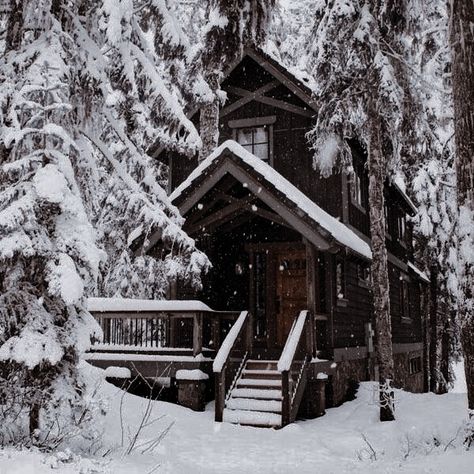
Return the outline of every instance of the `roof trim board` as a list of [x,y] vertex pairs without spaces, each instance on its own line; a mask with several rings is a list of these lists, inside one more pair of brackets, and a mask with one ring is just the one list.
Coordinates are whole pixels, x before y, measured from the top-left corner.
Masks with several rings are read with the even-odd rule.
[[[228,140],[219,147],[193,171],[185,181],[171,194],[170,199],[178,204],[183,215],[194,205],[226,174],[230,174],[243,183],[264,202],[287,221],[291,222],[292,226],[320,248],[329,247],[328,243],[332,241],[351,250],[355,253],[367,259],[371,259],[371,253],[370,246],[345,225],[322,209],[275,170],[232,140]],[[297,228],[295,218],[302,230]],[[195,186],[199,181],[201,186]],[[327,241],[325,245],[321,240]]]

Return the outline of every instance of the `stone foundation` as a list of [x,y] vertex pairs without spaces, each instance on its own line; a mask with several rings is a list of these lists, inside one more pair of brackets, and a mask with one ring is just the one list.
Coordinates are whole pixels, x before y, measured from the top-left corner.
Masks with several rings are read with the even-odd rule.
[[[394,362],[395,376],[394,383],[395,387],[404,389],[404,390],[416,393],[422,393],[424,390],[424,383],[423,350],[413,351],[394,354]],[[419,367],[414,367],[418,364],[412,364],[412,368],[420,369],[415,373],[410,373],[410,359],[420,358],[420,363]]]
[[368,370],[368,359],[356,359],[352,360],[338,361],[333,373],[329,378],[326,395],[328,407],[337,406],[346,401],[353,400],[360,382],[370,380]]
[[205,409],[207,387],[209,378],[208,375],[199,370],[179,370],[176,375],[176,381],[178,389],[178,404],[196,411],[204,411]]

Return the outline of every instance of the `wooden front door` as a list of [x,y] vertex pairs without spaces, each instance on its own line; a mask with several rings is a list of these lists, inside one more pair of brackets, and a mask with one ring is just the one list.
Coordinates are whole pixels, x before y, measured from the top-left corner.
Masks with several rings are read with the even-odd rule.
[[294,320],[298,315],[301,310],[307,309],[307,292],[306,269],[306,254],[304,250],[285,250],[287,251],[278,252],[275,259],[276,265],[276,303],[275,307],[276,319],[276,333],[277,345],[281,347],[285,344],[288,335]]

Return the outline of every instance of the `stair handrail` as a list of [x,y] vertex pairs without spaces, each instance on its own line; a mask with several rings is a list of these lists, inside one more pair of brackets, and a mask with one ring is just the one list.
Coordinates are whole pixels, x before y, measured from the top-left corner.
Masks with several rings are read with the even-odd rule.
[[303,333],[308,314],[308,310],[302,310],[299,315],[294,321],[288,336],[283,350],[278,362],[278,366],[277,367],[279,372],[289,371],[293,362],[296,352],[299,343]]
[[[281,373],[282,381],[282,426],[289,424],[296,418],[297,411],[302,398],[306,383],[307,369],[311,354],[311,350],[308,346],[308,339],[306,331],[310,330],[310,320],[308,310],[302,310],[294,321],[277,365],[277,369]],[[295,379],[293,377],[293,372],[297,373]],[[301,357],[299,361],[297,355]],[[302,365],[298,367],[299,362]]]
[[[215,421],[221,422],[223,418],[223,412],[227,393],[235,383],[235,381],[242,369],[248,356],[251,351],[253,336],[253,331],[251,317],[249,311],[242,311],[237,320],[229,331],[217,353],[213,365],[213,371],[215,375]],[[232,354],[236,357],[239,348],[241,351],[240,362],[235,368],[237,373],[231,374],[227,374]],[[238,348],[237,345],[238,341],[243,339],[245,334],[244,343],[246,347]]]

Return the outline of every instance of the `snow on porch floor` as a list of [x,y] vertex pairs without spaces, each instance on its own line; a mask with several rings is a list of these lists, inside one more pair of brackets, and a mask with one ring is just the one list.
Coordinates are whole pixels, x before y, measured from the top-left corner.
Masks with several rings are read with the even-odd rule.
[[[441,396],[430,394],[414,395],[397,390],[397,421],[380,424],[377,420],[377,409],[373,402],[373,383],[363,383],[355,400],[328,411],[325,416],[314,420],[300,421],[281,430],[261,429],[213,422],[213,405],[209,404],[203,414],[164,402],[153,402],[153,418],[165,416],[144,431],[142,441],[154,439],[173,422],[171,429],[154,452],[143,454],[135,452],[128,456],[122,456],[123,449],[118,449],[106,458],[94,464],[94,470],[90,470],[90,460],[83,459],[71,464],[59,464],[56,469],[49,470],[50,458],[29,452],[0,451],[0,474],[86,473],[99,472],[118,474],[145,474],[153,472],[174,474],[223,473],[317,473],[321,474],[360,473],[473,473],[474,451],[466,452],[460,446],[461,436],[444,451],[449,442],[454,438],[465,417],[466,394],[452,393]],[[104,448],[120,444],[121,433],[119,412],[122,392],[104,381],[101,393],[110,400],[110,409],[105,421]],[[133,433],[147,404],[146,400],[127,394],[123,400],[123,423],[127,430]],[[364,440],[363,435],[374,449],[376,460],[371,460],[371,449]],[[101,374],[100,369],[88,369],[95,378]]]

